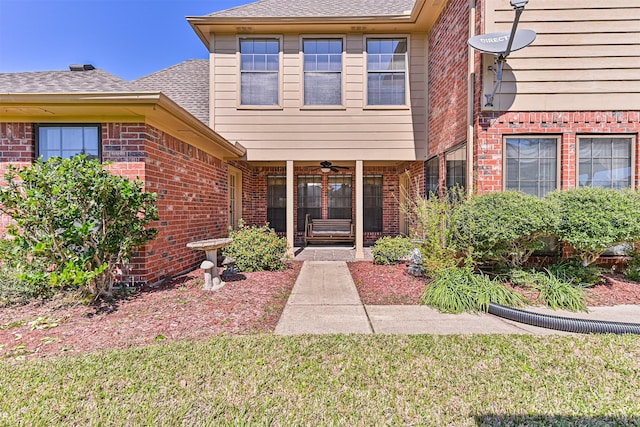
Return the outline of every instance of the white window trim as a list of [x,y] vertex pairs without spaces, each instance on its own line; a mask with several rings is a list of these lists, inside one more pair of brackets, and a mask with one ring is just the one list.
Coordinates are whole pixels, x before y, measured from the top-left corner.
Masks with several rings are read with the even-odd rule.
[[[300,74],[300,110],[346,110],[346,71],[347,73],[346,62],[347,58],[346,56],[347,44],[346,35],[342,34],[305,34],[300,36],[299,41],[299,48],[300,56],[299,60]],[[329,39],[342,40],[342,60],[341,83],[341,104],[331,105],[305,105],[305,99],[304,95],[305,91],[305,81],[304,77],[305,73],[304,66],[304,40],[309,40],[312,39]]]
[[[411,38],[409,34],[367,34],[363,36],[363,68],[364,72],[363,77],[363,92],[364,110],[405,110],[410,109],[410,92],[411,44]],[[406,64],[405,75],[405,104],[401,105],[369,105],[368,98],[368,58],[367,39],[384,39],[386,38],[392,39],[393,38],[405,38],[407,41]]]
[[579,188],[579,174],[580,152],[580,141],[582,138],[587,139],[602,139],[623,138],[627,138],[631,139],[631,147],[630,160],[631,166],[630,189],[635,189],[636,187],[637,147],[637,136],[634,134],[580,134],[576,136],[575,163],[575,187]]
[[526,138],[539,139],[556,139],[556,183],[555,190],[561,190],[562,177],[563,175],[561,154],[562,152],[562,135],[554,134],[511,134],[507,135],[502,135],[502,165],[501,169],[502,175],[502,190],[507,191],[506,184],[507,186],[507,154],[506,145],[507,139],[522,139]]
[[[282,35],[266,34],[252,35],[254,34],[237,34],[236,38],[236,82],[237,86],[236,107],[239,110],[282,110],[284,104],[283,100],[284,94],[284,41]],[[249,40],[252,39],[277,39],[279,43],[278,91],[278,105],[248,105],[242,104],[241,82],[242,70],[241,52],[240,45],[241,40]]]

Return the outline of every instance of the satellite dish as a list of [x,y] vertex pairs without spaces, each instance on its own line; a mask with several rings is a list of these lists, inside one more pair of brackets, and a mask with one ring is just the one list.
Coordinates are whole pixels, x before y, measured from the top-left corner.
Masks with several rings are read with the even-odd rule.
[[[511,32],[498,32],[494,33],[484,34],[472,37],[468,41],[469,45],[476,50],[487,53],[498,55],[508,53],[509,43],[511,36]],[[515,32],[511,46],[509,50],[512,51],[516,51],[528,46],[535,41],[537,35],[535,31],[525,29],[523,30],[518,30]]]

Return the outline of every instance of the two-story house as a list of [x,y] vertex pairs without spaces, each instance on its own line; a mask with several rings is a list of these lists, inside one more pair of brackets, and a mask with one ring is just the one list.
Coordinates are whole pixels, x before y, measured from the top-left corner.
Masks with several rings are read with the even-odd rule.
[[[384,235],[395,235],[409,230],[399,206],[408,191],[424,193],[457,184],[479,193],[515,189],[542,196],[553,190],[585,185],[618,188],[637,186],[640,182],[638,136],[640,126],[640,8],[634,0],[564,2],[529,0],[519,24],[538,33],[534,44],[511,54],[492,103],[487,98],[496,85],[496,56],[474,51],[466,42],[474,35],[511,30],[515,12],[509,0],[263,0],[243,6],[187,19],[208,50],[210,59],[189,61],[132,82],[122,82],[121,93],[153,93],[191,127],[158,117],[151,108],[134,115],[129,105],[135,97],[125,95],[119,109],[103,116],[93,97],[75,95],[72,99],[95,106],[91,114],[67,114],[50,104],[44,113],[28,98],[29,84],[5,86],[0,74],[0,123],[0,149],[4,163],[17,155],[7,136],[8,129],[25,129],[20,160],[30,160],[43,149],[37,133],[52,123],[74,126],[88,122],[101,126],[96,143],[104,158],[130,159],[121,155],[131,145],[150,189],[161,193],[161,233],[158,245],[142,253],[139,268],[152,281],[196,264],[183,248],[185,241],[222,235],[221,223],[235,225],[240,217],[252,225],[267,223],[286,236],[291,247],[303,244],[305,217],[352,219],[356,229],[356,256],[363,257],[363,247]],[[135,123],[145,127],[140,144],[123,144],[110,129]],[[211,228],[212,217],[201,214],[201,207],[215,210],[216,226]],[[178,270],[157,261],[180,261]],[[57,85],[66,94],[81,88]],[[173,147],[162,146],[164,139],[176,140]],[[88,79],[95,70],[75,73]],[[108,95],[104,82],[95,89]],[[147,273],[161,265],[161,274]],[[148,145],[157,138],[161,147]],[[202,170],[216,170],[203,177]]]

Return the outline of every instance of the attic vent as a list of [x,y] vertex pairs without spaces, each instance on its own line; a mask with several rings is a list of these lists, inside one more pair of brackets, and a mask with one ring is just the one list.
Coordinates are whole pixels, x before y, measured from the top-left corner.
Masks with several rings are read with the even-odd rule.
[[70,71],[86,71],[95,70],[94,66],[90,64],[71,64],[69,67]]

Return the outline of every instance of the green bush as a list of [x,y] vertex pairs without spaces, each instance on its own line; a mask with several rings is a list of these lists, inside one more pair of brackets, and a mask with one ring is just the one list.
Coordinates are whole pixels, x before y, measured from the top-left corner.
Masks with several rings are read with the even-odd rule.
[[399,259],[410,257],[413,249],[416,245],[412,243],[410,238],[400,236],[392,237],[386,236],[377,240],[375,244],[372,248],[372,252],[374,264],[385,265],[392,265],[398,263]]
[[572,311],[586,311],[586,305],[584,302],[584,294],[582,288],[560,279],[548,270],[544,272],[540,272],[520,270],[514,270],[511,276],[511,280],[513,284],[527,287],[531,287],[539,291],[540,297],[545,304],[554,310],[561,309]]
[[[434,277],[439,271],[459,265],[458,251],[450,236],[450,225],[452,215],[464,201],[466,197],[463,189],[457,187],[448,190],[442,195],[432,193],[426,198],[417,193],[405,195],[406,202],[402,208],[403,213],[407,215],[409,220],[411,237],[421,241],[420,248],[423,259],[423,266],[427,275]],[[419,189],[419,184],[414,186]]]
[[627,254],[629,257],[627,268],[625,270],[625,274],[629,279],[640,282],[640,246],[637,244],[629,250]]
[[105,170],[98,160],[90,160],[85,156],[76,156],[71,159],[53,158],[47,161],[37,160],[32,166],[21,168],[9,167],[5,177],[7,185],[0,188],[0,211],[10,216],[14,221],[7,231],[16,241],[7,264],[21,267],[22,278],[33,285],[44,286],[51,288],[80,288],[95,296],[111,296],[117,267],[127,263],[134,250],[154,238],[158,230],[147,226],[158,217],[155,205],[156,195],[143,191],[141,182],[114,175]]
[[598,188],[583,187],[575,189],[550,193],[547,197],[554,205],[559,214],[559,222],[557,226],[557,235],[559,239],[574,248],[576,256],[581,260],[584,267],[596,261],[603,252],[613,246],[626,242],[634,242],[640,240],[640,194],[630,190],[618,190]]
[[487,312],[491,302],[503,305],[516,307],[524,305],[524,298],[517,293],[512,291],[497,279],[492,279],[482,274],[475,274],[471,268],[467,267],[453,267],[441,270],[435,277],[432,283],[427,286],[421,298],[422,303],[438,309],[442,312],[450,313],[473,312]]
[[458,246],[464,249],[475,262],[485,265],[489,264],[506,265],[511,267],[522,265],[535,250],[541,249],[544,245],[541,238],[552,233],[557,223],[557,217],[551,205],[545,200],[519,192],[508,191],[475,196],[462,205],[453,215],[451,227]]
[[229,236],[234,242],[222,249],[222,254],[235,259],[237,268],[241,271],[247,272],[264,271],[274,271],[286,269],[287,265],[283,261],[286,255],[287,247],[287,240],[277,236],[276,232],[267,225],[260,227],[245,225],[241,219],[238,229],[230,231]]

